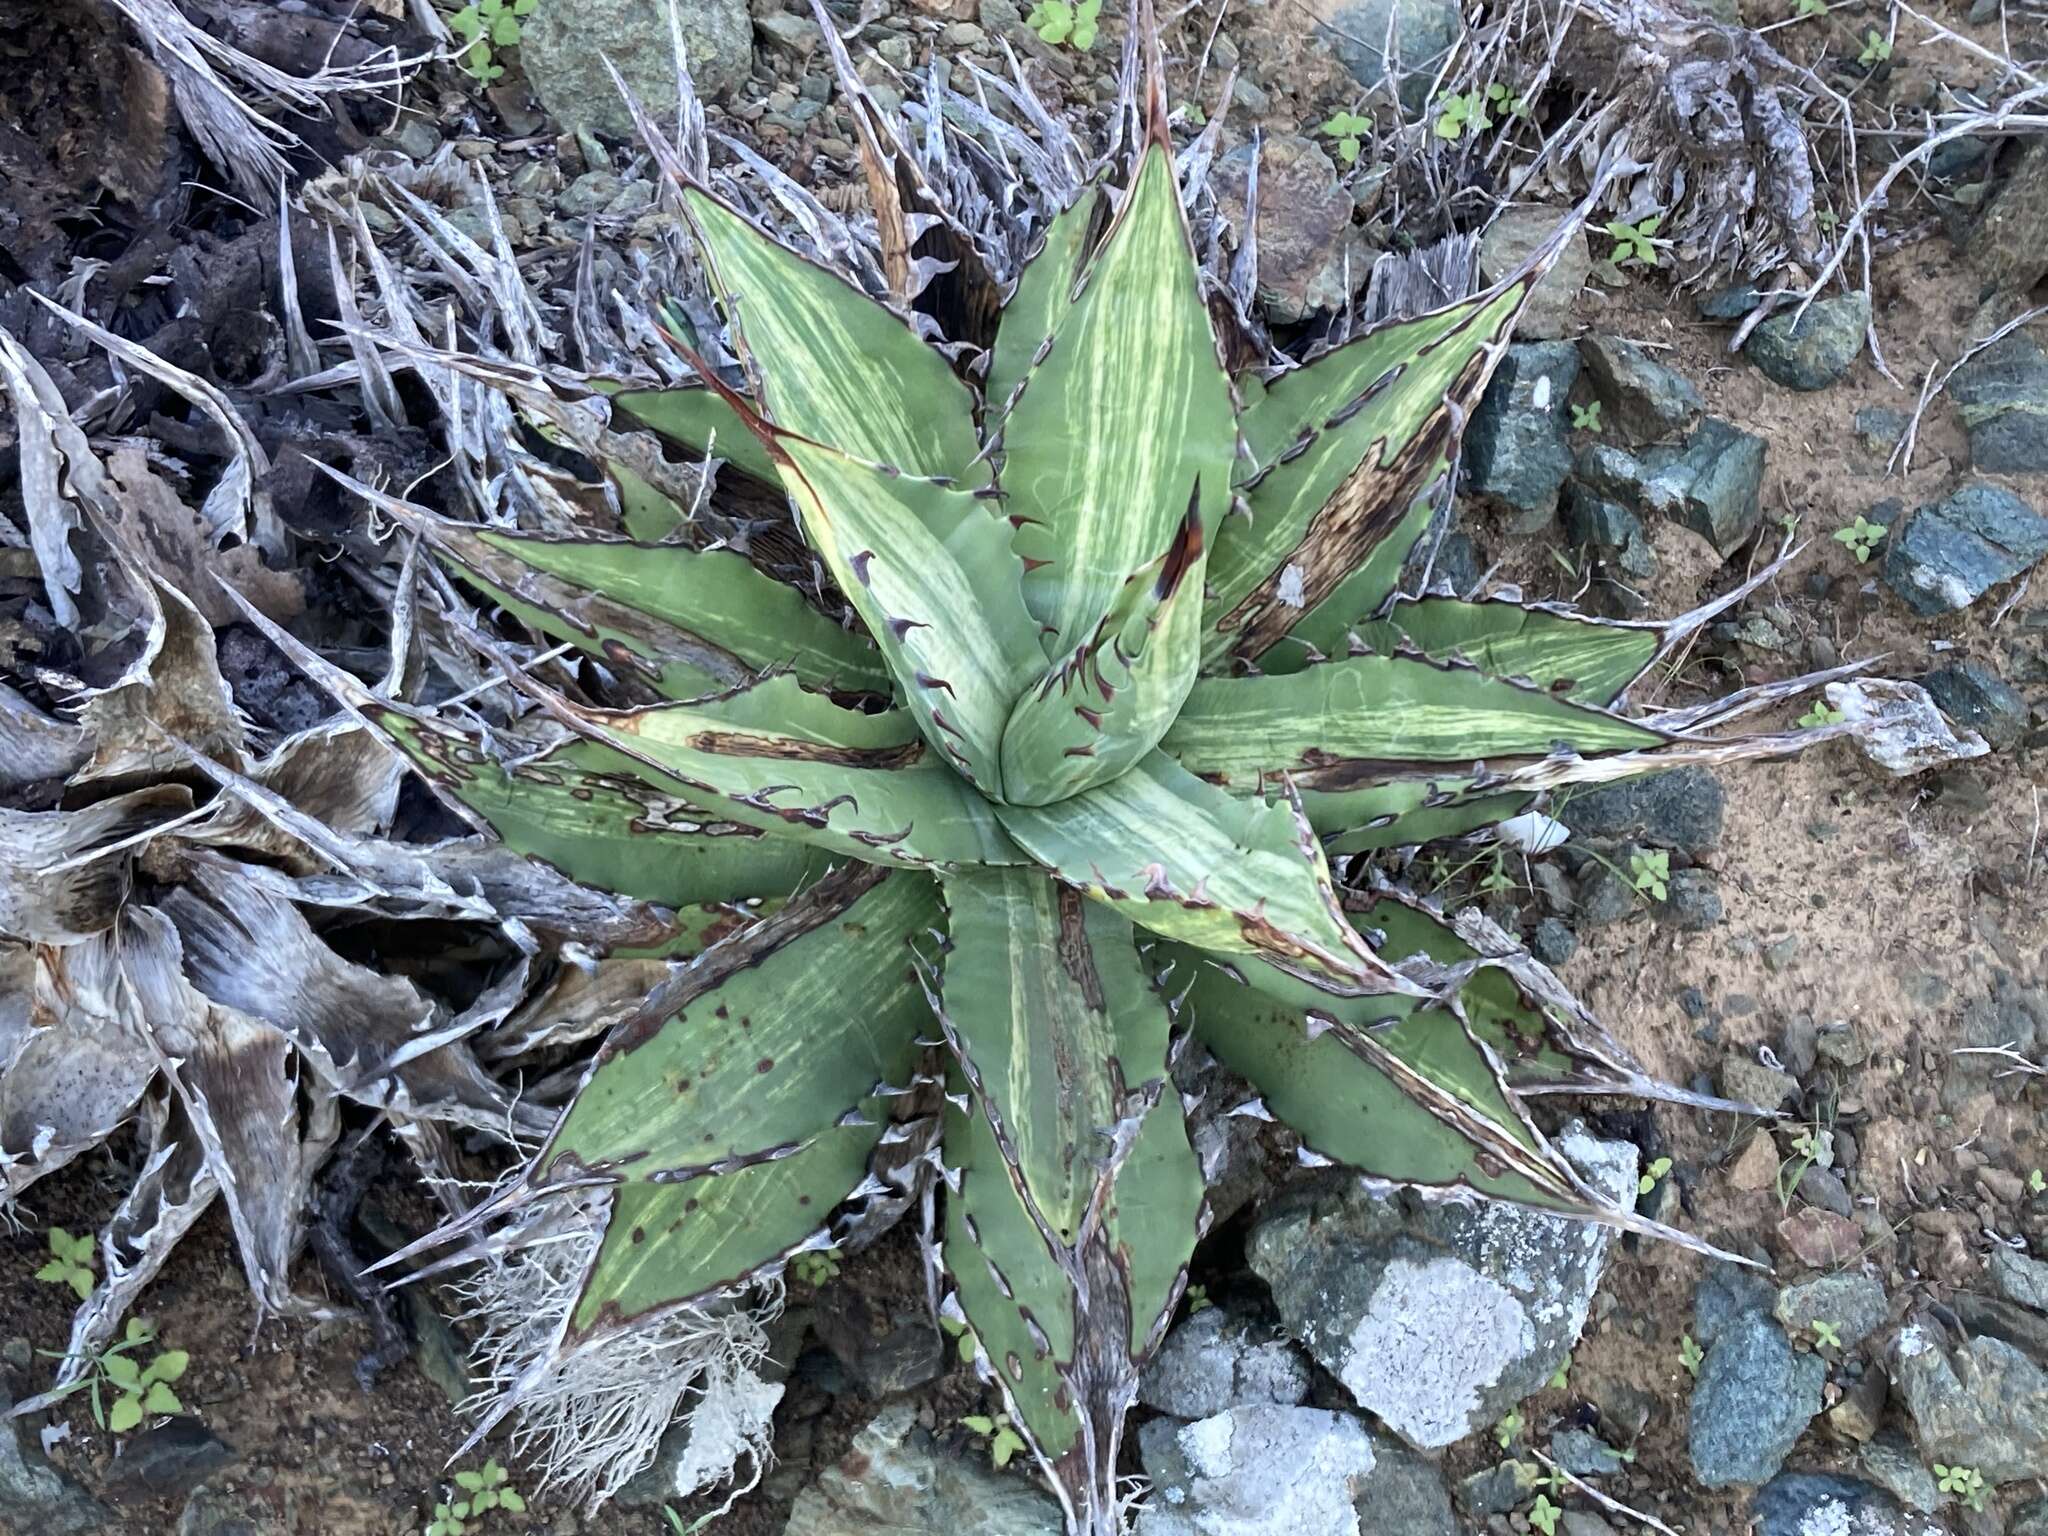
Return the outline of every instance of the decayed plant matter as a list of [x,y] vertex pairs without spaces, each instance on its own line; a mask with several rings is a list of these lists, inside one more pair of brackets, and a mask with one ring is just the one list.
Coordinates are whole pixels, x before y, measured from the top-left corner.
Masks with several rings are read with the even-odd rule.
[[611,1488],[687,1386],[703,1394],[690,1451],[761,1449],[773,1394],[742,1369],[792,1255],[859,1244],[906,1209],[923,1211],[934,1304],[959,1326],[1078,1532],[1118,1528],[1118,1442],[1141,1364],[1165,1331],[1205,1224],[1204,1180],[1170,1070],[1191,1038],[1245,1079],[1310,1152],[1391,1182],[1643,1226],[1589,1189],[1527,1109],[1541,1093],[1660,1092],[1548,975],[1483,922],[1452,923],[1407,891],[1341,886],[1331,860],[1485,830],[1563,785],[1791,749],[1791,739],[1702,734],[1778,688],[1680,714],[1627,714],[1629,688],[1702,621],[1615,625],[1560,608],[1397,591],[1457,439],[1548,256],[1494,289],[1268,370],[1195,260],[1155,67],[1119,156],[1080,182],[1008,284],[987,221],[949,218],[946,200],[844,69],[869,171],[873,244],[844,252],[817,219],[803,251],[772,236],[713,186],[706,163],[656,142],[717,304],[672,306],[667,335],[701,380],[678,390],[596,381],[613,417],[727,466],[719,496],[787,496],[823,584],[779,582],[764,551],[713,546],[701,519],[566,409],[539,371],[408,348],[415,361],[494,382],[547,434],[573,438],[606,472],[633,540],[455,523],[362,485],[356,488],[506,613],[585,659],[551,685],[479,631],[522,706],[490,727],[394,702],[271,632],[450,799],[516,849],[578,881],[678,911],[672,934],[628,961],[660,980],[604,1044],[537,1157],[441,1238],[463,1238],[501,1400],[586,1443],[551,1467]]

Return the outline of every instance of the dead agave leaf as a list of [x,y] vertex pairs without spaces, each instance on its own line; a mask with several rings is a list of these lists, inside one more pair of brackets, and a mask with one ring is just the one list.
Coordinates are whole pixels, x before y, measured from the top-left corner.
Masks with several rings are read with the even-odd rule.
[[213,631],[193,605],[173,588],[159,581],[164,624],[161,645],[147,667],[146,676],[93,696],[80,715],[93,746],[92,758],[75,776],[74,783],[172,773],[184,767],[184,758],[170,738],[197,743],[224,760],[241,763],[246,729],[219,668]]
[[129,847],[136,839],[192,810],[191,793],[180,785],[160,785],[99,802],[78,811],[23,812],[0,810],[0,934],[41,944],[68,945],[80,943],[109,929],[128,894],[132,855]]

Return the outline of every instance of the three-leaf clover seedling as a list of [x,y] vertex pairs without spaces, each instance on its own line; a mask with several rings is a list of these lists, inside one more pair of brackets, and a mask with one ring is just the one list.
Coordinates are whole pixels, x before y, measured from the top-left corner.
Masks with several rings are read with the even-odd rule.
[[1102,0],[1040,0],[1027,18],[1027,23],[1044,42],[1055,46],[1066,42],[1082,52],[1091,49],[1097,35]]
[[1634,891],[1648,895],[1653,901],[1664,902],[1668,895],[1669,865],[1670,852],[1663,850],[1639,850],[1631,855],[1629,874]]
[[1346,111],[1336,113],[1321,126],[1319,131],[1332,138],[1338,158],[1347,166],[1355,164],[1360,156],[1364,136],[1372,131],[1374,124],[1370,117]]
[[1024,1449],[1026,1443],[1015,1427],[1007,1413],[999,1413],[993,1416],[979,1415],[966,1415],[961,1418],[960,1424],[971,1433],[987,1439],[992,1464],[999,1469],[1005,1467],[1018,1451]]
[[1662,214],[1651,214],[1633,223],[1616,220],[1606,223],[1606,232],[1617,242],[1611,258],[1618,264],[1636,260],[1646,267],[1658,266],[1658,256],[1653,238],[1661,224]]
[[490,83],[504,75],[504,66],[495,60],[495,49],[517,46],[521,39],[523,19],[536,9],[539,0],[472,0],[447,18],[450,31],[467,45],[459,56],[460,65],[480,82]]
[[47,1234],[48,1249],[52,1257],[35,1273],[35,1280],[47,1283],[68,1285],[81,1300],[89,1299],[94,1285],[93,1263],[94,1241],[90,1234],[74,1237],[62,1228],[52,1227]]
[[1833,532],[1832,538],[1846,547],[1859,564],[1867,562],[1888,533],[1886,525],[1867,521],[1860,512],[1852,523]]

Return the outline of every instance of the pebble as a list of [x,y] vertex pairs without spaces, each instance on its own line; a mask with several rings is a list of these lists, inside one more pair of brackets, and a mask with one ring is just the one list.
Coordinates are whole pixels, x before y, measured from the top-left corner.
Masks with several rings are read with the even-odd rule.
[[1956,724],[1979,732],[1994,750],[2009,750],[2018,745],[2029,724],[2029,707],[2019,694],[1988,664],[1967,660],[1929,672],[1921,682],[1935,702]]
[[1695,1475],[1708,1488],[1760,1483],[1774,1475],[1821,1406],[1826,1367],[1816,1356],[1795,1353],[1781,1328],[1765,1314],[1750,1311],[1730,1322],[1706,1352],[1691,1399],[1688,1444]]
[[1729,1172],[1730,1183],[1737,1190],[1754,1193],[1772,1187],[1778,1176],[1779,1158],[1774,1141],[1766,1130],[1757,1130],[1752,1134]]
[[1825,388],[1843,377],[1862,349],[1870,317],[1869,299],[1861,293],[1816,300],[1794,324],[1796,305],[1759,324],[1746,341],[1744,352],[1767,378],[1788,388],[1809,392]]
[[1721,1097],[1773,1111],[1799,1094],[1799,1083],[1787,1073],[1767,1066],[1746,1052],[1734,1052],[1723,1058],[1717,1078]]
[[1887,1316],[1888,1302],[1882,1283],[1869,1271],[1859,1270],[1825,1275],[1781,1289],[1772,1310],[1777,1319],[1795,1334],[1810,1334],[1815,1320],[1832,1324],[1844,1350],[1852,1349],[1882,1326]]
[[1551,967],[1561,966],[1570,960],[1577,947],[1577,937],[1569,926],[1556,917],[1545,917],[1537,923],[1530,937],[1530,952],[1539,960]]

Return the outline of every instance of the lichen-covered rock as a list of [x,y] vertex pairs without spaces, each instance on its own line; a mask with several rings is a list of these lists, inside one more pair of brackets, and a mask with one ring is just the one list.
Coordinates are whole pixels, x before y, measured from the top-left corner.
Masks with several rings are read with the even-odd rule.
[[1844,1348],[1852,1348],[1881,1327],[1887,1315],[1887,1298],[1881,1282],[1871,1273],[1858,1270],[1820,1276],[1782,1289],[1775,1300],[1774,1316],[1795,1333],[1811,1332],[1816,1322],[1828,1323]]
[[1872,1484],[1841,1476],[1784,1472],[1759,1489],[1750,1508],[1755,1536],[1944,1536],[1943,1525],[1902,1508],[1890,1494]]
[[[678,99],[668,6],[644,0],[546,0],[525,21],[520,47],[521,66],[544,107],[563,127],[627,139],[636,134],[632,118],[604,63],[608,58],[651,116],[673,118]],[[753,22],[745,0],[684,0],[677,8],[688,65],[696,91],[708,100],[724,97],[747,82],[753,59]]]
[[1463,20],[1456,0],[1317,0],[1307,8],[1316,23],[1315,31],[1359,84],[1369,89],[1398,80],[1400,101],[1408,111],[1418,112],[1426,105],[1434,73],[1455,41],[1463,34]]
[[[1496,1420],[1547,1380],[1569,1356],[1582,1328],[1613,1233],[1605,1228],[1494,1203],[1469,1206],[1374,1194],[1362,1180],[1339,1178],[1276,1204],[1254,1227],[1248,1242],[1249,1265],[1270,1286],[1285,1326],[1368,1409],[1411,1445],[1426,1449],[1447,1445]],[[1559,1148],[1609,1200],[1633,1201],[1638,1153],[1627,1143],[1597,1141],[1575,1123],[1559,1138]]]
[[2039,1476],[2048,1465],[2048,1374],[2018,1349],[1999,1339],[1977,1337],[1949,1347],[1930,1324],[1917,1322],[1902,1329],[1891,1353],[1892,1385],[1910,1417],[1923,1458],[1976,1469],[1991,1484]]
[[1298,323],[1319,311],[1342,307],[1370,276],[1373,254],[1353,220],[1354,197],[1339,181],[1336,166],[1321,146],[1301,135],[1276,135],[1233,151],[1218,163],[1212,177],[1219,212],[1241,244],[1253,148],[1259,152],[1256,234],[1259,303],[1268,318],[1280,324]]
[[783,1536],[1060,1536],[1065,1527],[1056,1503],[1029,1478],[999,1473],[984,1459],[947,1455],[916,1422],[916,1405],[905,1403],[890,1406],[856,1435],[846,1456],[797,1495]]
[[1938,503],[1920,508],[1903,530],[1886,539],[1884,580],[1914,612],[1928,616],[1959,610],[1978,599],[1993,586],[2018,576],[2048,553],[2048,522],[2011,491],[1987,482],[1970,482]]
[[2002,474],[2048,472],[2048,354],[2023,330],[2001,339],[1960,365],[1948,387],[1967,432],[1971,465],[1976,471]]
[[1309,1394],[1309,1368],[1293,1345],[1228,1307],[1203,1308],[1173,1328],[1140,1379],[1139,1398],[1143,1404],[1184,1419],[1208,1418],[1237,1406],[1261,1404],[1296,1405]]

